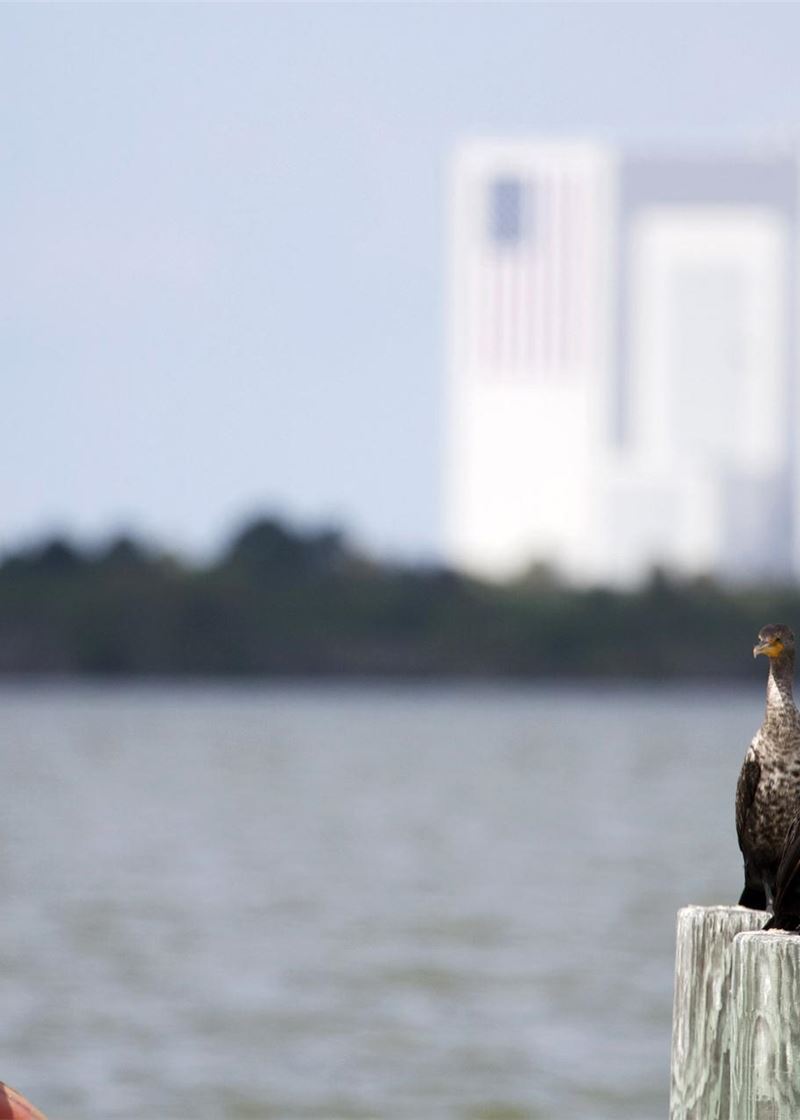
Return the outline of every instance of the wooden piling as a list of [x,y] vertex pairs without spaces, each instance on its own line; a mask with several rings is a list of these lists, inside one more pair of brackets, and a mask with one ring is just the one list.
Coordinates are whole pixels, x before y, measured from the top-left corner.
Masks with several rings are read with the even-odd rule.
[[744,931],[760,930],[766,919],[766,914],[736,906],[688,906],[678,912],[671,1065],[670,1120],[743,1120],[737,1112],[731,1110],[730,1088],[732,995],[731,978],[734,937]]
[[731,1116],[738,1120],[797,1120],[800,1115],[800,935],[769,931],[744,933],[736,937],[733,948],[732,983],[734,1004],[731,1055]]

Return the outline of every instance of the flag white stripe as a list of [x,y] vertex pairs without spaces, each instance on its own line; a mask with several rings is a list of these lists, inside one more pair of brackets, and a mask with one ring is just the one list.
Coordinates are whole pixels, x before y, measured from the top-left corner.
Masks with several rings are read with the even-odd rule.
[[496,377],[564,377],[585,363],[591,351],[594,329],[591,319],[592,263],[598,248],[592,235],[591,194],[586,184],[569,173],[556,169],[526,184],[524,195],[524,222],[519,241],[495,241],[485,221],[481,224],[482,243],[477,247],[467,279],[470,314],[469,352],[471,363]]

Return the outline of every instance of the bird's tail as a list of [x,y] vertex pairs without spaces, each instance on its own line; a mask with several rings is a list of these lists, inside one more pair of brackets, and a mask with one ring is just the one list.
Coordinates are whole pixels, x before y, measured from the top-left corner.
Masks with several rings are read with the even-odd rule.
[[765,930],[780,930],[800,933],[800,914],[788,911],[781,911],[773,914],[763,928]]

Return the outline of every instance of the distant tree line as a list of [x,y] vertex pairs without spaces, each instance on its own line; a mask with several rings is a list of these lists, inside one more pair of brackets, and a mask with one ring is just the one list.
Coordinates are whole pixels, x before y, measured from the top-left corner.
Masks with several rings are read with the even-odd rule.
[[639,591],[568,588],[544,568],[534,568],[524,577],[498,587],[444,568],[384,564],[359,553],[337,530],[303,532],[266,516],[247,525],[216,561],[195,566],[124,536],[96,550],[58,538],[6,555],[0,564],[0,674],[46,674],[270,676],[645,678],[684,677],[721,678],[747,674],[749,653],[759,627],[769,621],[785,621],[800,628],[800,591],[796,587],[730,590],[708,580],[678,581],[657,570]]

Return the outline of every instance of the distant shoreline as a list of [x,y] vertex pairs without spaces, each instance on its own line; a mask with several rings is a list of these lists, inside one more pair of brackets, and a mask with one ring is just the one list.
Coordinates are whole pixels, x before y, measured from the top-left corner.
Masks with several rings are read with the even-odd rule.
[[680,579],[658,570],[637,590],[569,587],[541,565],[506,585],[490,584],[443,567],[403,566],[360,555],[336,529],[300,532],[270,517],[247,524],[222,556],[202,568],[123,536],[99,549],[79,548],[61,537],[6,556],[0,565],[0,680],[188,681],[421,683],[509,683],[738,682],[761,679],[749,657],[757,631],[768,621],[800,626],[799,587],[726,588],[708,579]]

